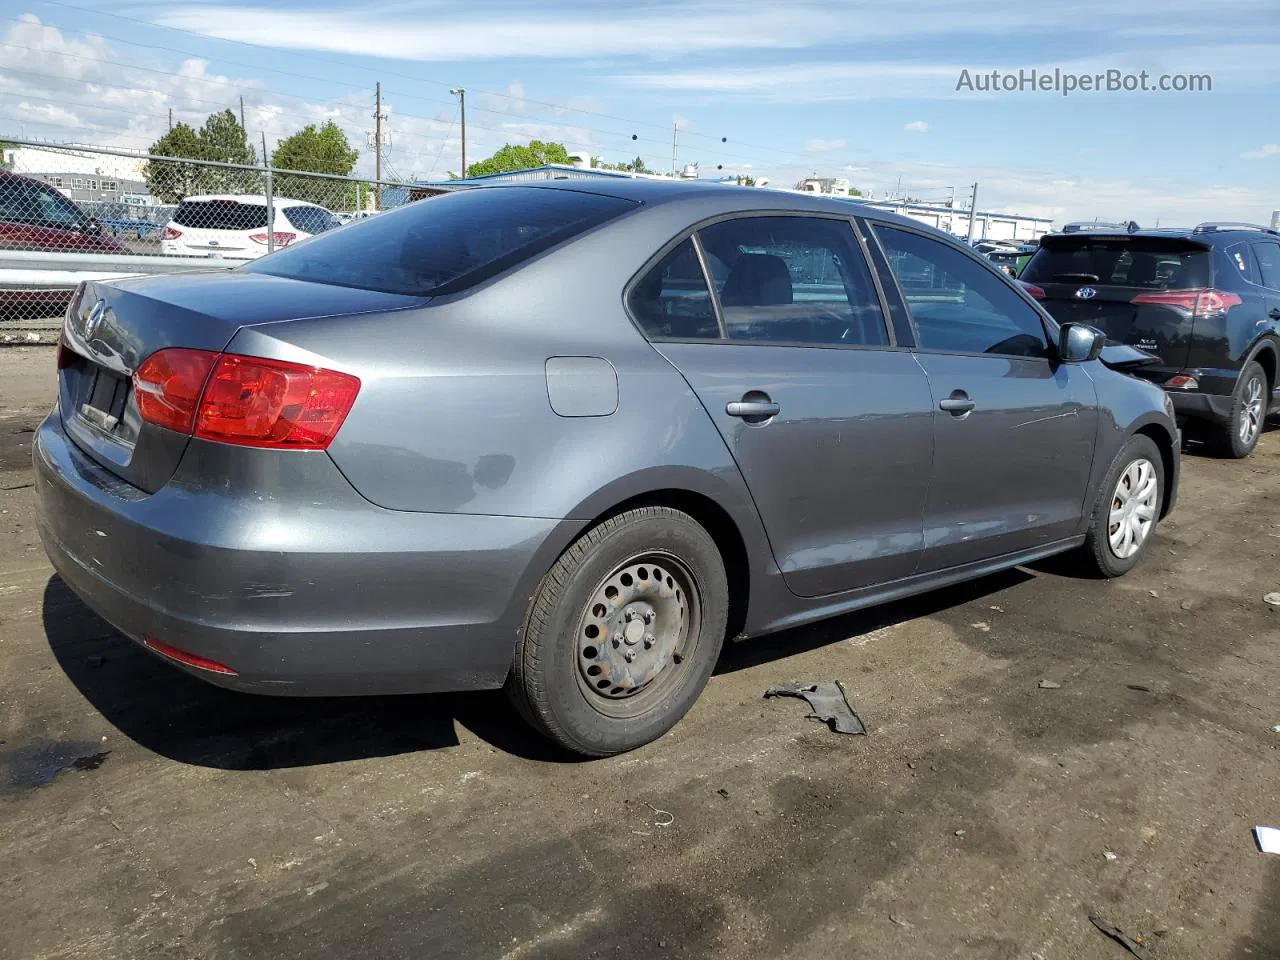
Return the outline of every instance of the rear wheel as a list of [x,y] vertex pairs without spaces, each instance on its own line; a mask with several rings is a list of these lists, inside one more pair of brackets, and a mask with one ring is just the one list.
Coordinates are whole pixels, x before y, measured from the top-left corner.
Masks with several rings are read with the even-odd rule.
[[1103,577],[1112,578],[1125,574],[1137,564],[1147,549],[1158,522],[1165,486],[1163,459],[1154,441],[1142,434],[1131,438],[1120,451],[1099,490],[1083,552],[1092,570]]
[[660,737],[686,713],[709,680],[725,636],[728,607],[728,587],[723,561],[712,537],[687,514],[665,507],[644,507],[621,513],[587,532],[571,546],[544,577],[534,597],[519,641],[507,690],[518,710],[541,732],[565,748],[589,756],[604,756],[632,749]]
[[1269,383],[1265,372],[1258,362],[1251,361],[1243,368],[1232,397],[1231,415],[1226,425],[1216,428],[1210,436],[1210,444],[1214,452],[1223,457],[1239,459],[1249,456],[1253,451],[1261,434],[1266,419],[1269,396]]

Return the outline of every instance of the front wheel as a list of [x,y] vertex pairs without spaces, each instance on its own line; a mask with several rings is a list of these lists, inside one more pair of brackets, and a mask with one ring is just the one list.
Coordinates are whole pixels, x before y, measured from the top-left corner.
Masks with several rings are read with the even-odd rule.
[[1115,459],[1099,490],[1083,552],[1093,570],[1102,577],[1113,578],[1125,574],[1137,564],[1148,548],[1158,522],[1165,488],[1163,459],[1154,441],[1142,434],[1129,439]]
[[660,737],[688,711],[706,684],[718,658],[727,626],[728,588],[723,561],[713,538],[690,515],[665,507],[644,507],[623,512],[585,533],[560,558],[539,584],[520,637],[507,689],[518,711],[539,731],[566,749],[588,756],[605,756],[629,750]]

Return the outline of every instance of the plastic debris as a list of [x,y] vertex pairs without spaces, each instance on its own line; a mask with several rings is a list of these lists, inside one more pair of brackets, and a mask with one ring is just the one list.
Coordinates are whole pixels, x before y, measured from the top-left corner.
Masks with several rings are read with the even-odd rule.
[[786,696],[804,699],[813,711],[812,718],[825,721],[834,732],[853,735],[866,734],[867,730],[850,705],[843,687],[837,680],[825,682],[796,684],[769,688],[764,694],[765,698]]
[[1050,690],[1061,689],[1062,685],[1061,683],[1051,680],[1046,679],[1042,679],[1037,686],[1041,689],[1045,689]]
[[1108,861],[1114,861],[1118,859],[1118,855],[1111,851],[1105,851],[1103,854],[1104,859]]
[[1154,960],[1151,953],[1143,946],[1139,939],[1129,937],[1118,928],[1097,914],[1090,914],[1088,918],[1100,932],[1124,946],[1132,955],[1142,960]]
[[1266,594],[1263,598],[1264,602],[1273,606],[1280,606],[1280,592],[1273,592]]
[[984,621],[982,622],[977,622],[970,625],[973,629],[979,630],[981,632],[990,632],[991,628],[989,623]]
[[1260,852],[1280,855],[1280,827],[1255,826],[1253,831],[1255,840]]

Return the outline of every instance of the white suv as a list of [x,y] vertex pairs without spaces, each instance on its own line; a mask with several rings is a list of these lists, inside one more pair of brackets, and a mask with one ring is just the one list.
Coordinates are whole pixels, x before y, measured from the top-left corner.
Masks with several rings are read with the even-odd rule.
[[176,256],[214,256],[236,260],[252,260],[268,252],[270,234],[274,232],[274,247],[278,249],[342,225],[333,213],[321,206],[303,201],[275,197],[273,201],[275,216],[269,226],[267,199],[262,195],[208,195],[191,197],[181,202],[161,235],[161,254]]

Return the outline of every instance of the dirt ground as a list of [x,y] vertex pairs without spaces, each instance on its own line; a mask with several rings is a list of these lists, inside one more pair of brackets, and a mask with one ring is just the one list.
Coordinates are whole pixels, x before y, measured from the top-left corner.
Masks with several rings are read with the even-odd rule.
[[[1267,435],[1252,460],[1226,463],[1187,453],[1180,506],[1141,568],[1110,584],[1074,578],[1062,564],[1047,564],[731,649],[693,713],[663,740],[622,758],[576,763],[525,732],[499,694],[334,701],[264,700],[217,690],[174,671],[113,633],[52,576],[34,531],[29,436],[53,398],[52,350],[0,351],[0,958],[650,958],[980,958],[984,960],[1121,960],[1129,954],[1090,925],[1091,911],[1144,941],[1155,960],[1280,957],[1280,858],[1257,853],[1249,829],[1280,818],[1280,610],[1261,601],[1280,586],[1280,432]],[[843,737],[810,720],[800,701],[763,701],[766,686],[810,678],[843,680],[870,736]]]

